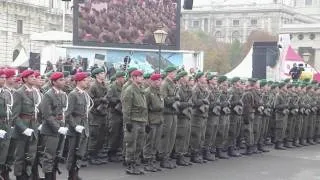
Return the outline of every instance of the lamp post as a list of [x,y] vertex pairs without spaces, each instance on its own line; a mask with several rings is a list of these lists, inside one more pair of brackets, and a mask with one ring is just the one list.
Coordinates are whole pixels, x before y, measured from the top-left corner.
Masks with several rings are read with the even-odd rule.
[[158,30],[153,33],[154,35],[154,37],[156,44],[160,45],[159,46],[159,72],[160,74],[161,58],[161,47],[164,43],[165,45],[166,38],[168,34],[166,31],[162,30]]
[[310,59],[311,54],[308,52],[306,52],[302,54],[303,59],[306,64]]

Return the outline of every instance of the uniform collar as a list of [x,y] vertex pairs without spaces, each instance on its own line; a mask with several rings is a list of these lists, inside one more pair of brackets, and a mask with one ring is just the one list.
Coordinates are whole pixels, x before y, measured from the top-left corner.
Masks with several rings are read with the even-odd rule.
[[84,90],[83,90],[78,87],[75,88],[79,91],[79,93],[83,94],[81,93],[84,93]]
[[61,92],[62,91],[54,87],[52,87],[54,91],[56,94],[60,94]]

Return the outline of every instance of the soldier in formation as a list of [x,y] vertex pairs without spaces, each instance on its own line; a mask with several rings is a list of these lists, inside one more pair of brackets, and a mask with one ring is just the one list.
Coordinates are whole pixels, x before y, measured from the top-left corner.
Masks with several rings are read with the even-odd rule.
[[[85,72],[79,72],[72,76],[74,86],[69,79],[69,72],[51,72],[46,75],[46,83],[38,71],[26,70],[19,74],[17,70],[8,68],[0,68],[0,175],[2,179],[8,180],[11,169],[18,180],[32,179],[39,180],[38,167],[40,162],[46,180],[55,180],[60,170],[59,163],[64,160],[63,155],[64,148],[68,150],[66,163],[69,174],[68,179],[79,179],[80,162],[88,154],[90,165],[97,165],[124,160],[127,174],[140,175],[149,172],[161,171],[161,168],[173,169],[177,166],[189,166],[193,163],[201,163],[245,155],[268,152],[267,145],[274,144],[274,148],[279,150],[316,144],[320,143],[319,98],[320,90],[318,82],[296,81],[269,82],[252,78],[245,80],[235,77],[231,78],[198,72],[191,76],[182,69],[170,66],[164,70],[164,74],[152,73],[145,73],[131,66],[126,72],[118,71],[111,82],[106,81],[106,71],[102,68],[95,68],[90,75]],[[241,150],[244,144],[245,149]]]

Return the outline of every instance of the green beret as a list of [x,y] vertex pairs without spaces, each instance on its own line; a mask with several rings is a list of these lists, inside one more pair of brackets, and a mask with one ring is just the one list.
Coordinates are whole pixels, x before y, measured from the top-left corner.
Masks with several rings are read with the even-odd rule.
[[143,75],[144,79],[149,79],[151,75],[151,73],[144,73]]
[[284,82],[280,82],[278,85],[279,88],[281,88],[285,86],[287,84]]
[[299,88],[299,83],[295,82],[291,84],[293,85],[293,86],[297,88],[298,86]]
[[106,71],[102,68],[97,68],[93,70],[91,74],[92,77],[95,78],[97,74],[104,72]]
[[261,80],[259,81],[260,87],[263,87],[267,85],[269,83],[265,80]]
[[227,77],[225,76],[219,76],[217,81],[219,82],[217,83],[221,83],[226,81],[227,79]]
[[49,78],[51,76],[54,71],[52,70],[50,71],[45,74],[47,78],[48,77]]
[[181,77],[179,74],[177,74],[174,79],[174,81],[179,81]]
[[311,85],[307,85],[306,88],[306,90],[309,90],[314,87]]
[[178,74],[179,77],[180,75],[180,78],[188,75],[189,74],[185,71],[180,71]]
[[110,81],[112,82],[116,80],[116,75],[114,75],[110,77]]
[[215,77],[211,74],[207,75],[207,80],[211,80]]
[[257,79],[255,78],[250,78],[249,77],[248,82],[252,83],[256,83],[257,81]]
[[234,77],[231,79],[231,83],[235,83],[241,80],[240,79],[239,77]]
[[299,84],[300,87],[303,88],[307,86],[307,84],[302,82],[302,83]]
[[196,81],[198,79],[204,75],[204,73],[200,71],[201,72],[198,72],[195,76]]
[[272,85],[273,83],[273,81],[268,81],[268,83],[267,81],[268,85]]
[[68,71],[64,71],[63,73],[65,78],[69,76],[70,76],[70,72]]
[[285,83],[289,83],[291,80],[292,79],[288,78],[284,80]]
[[178,69],[174,66],[169,66],[164,70],[166,73],[171,72],[176,70]]
[[126,73],[122,71],[117,71],[115,75],[116,78],[123,77],[127,76],[126,75]]
[[274,88],[278,87],[278,83],[274,83],[269,87],[272,89],[276,89]]

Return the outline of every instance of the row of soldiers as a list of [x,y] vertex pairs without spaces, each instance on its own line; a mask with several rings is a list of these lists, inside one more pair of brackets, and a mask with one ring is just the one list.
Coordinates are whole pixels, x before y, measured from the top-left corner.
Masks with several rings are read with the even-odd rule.
[[[145,74],[136,68],[129,68],[127,72],[117,72],[109,85],[105,82],[105,70],[101,68],[94,69],[90,77],[88,73],[80,72],[73,76],[72,81],[67,78],[68,73],[54,72],[48,75],[48,79],[46,85],[38,72],[31,70],[26,70],[19,75],[22,81],[22,85],[18,82],[13,69],[0,69],[0,167],[1,177],[7,180],[13,164],[14,174],[18,179],[39,179],[38,170],[38,163],[42,165],[42,169],[45,174],[45,179],[56,179],[56,174],[60,171],[58,166],[63,154],[63,149],[67,149],[67,167],[69,174],[68,179],[81,179],[78,174],[80,166],[79,161],[87,156],[91,164],[103,164],[107,162],[101,157],[107,157],[108,161],[121,161],[118,154],[122,154],[127,167],[125,172],[137,175],[145,173],[139,166],[142,158],[145,164],[143,170],[153,172],[159,171],[163,168],[173,169],[177,166],[188,166],[194,163],[202,163],[220,158],[240,157],[239,146],[245,146],[245,155],[268,151],[264,146],[270,137],[276,149],[284,149],[318,143],[320,135],[320,122],[317,118],[318,112],[320,90],[318,86],[307,83],[293,83],[285,82],[275,83],[262,80],[250,79],[244,82],[239,78],[228,79],[224,76],[217,76],[199,72],[193,77],[189,77],[187,72],[178,70],[174,67],[166,67],[165,76],[158,74]],[[177,159],[175,163],[171,162],[171,158]],[[67,139],[68,148],[64,147]],[[161,161],[159,167],[156,160]]]

